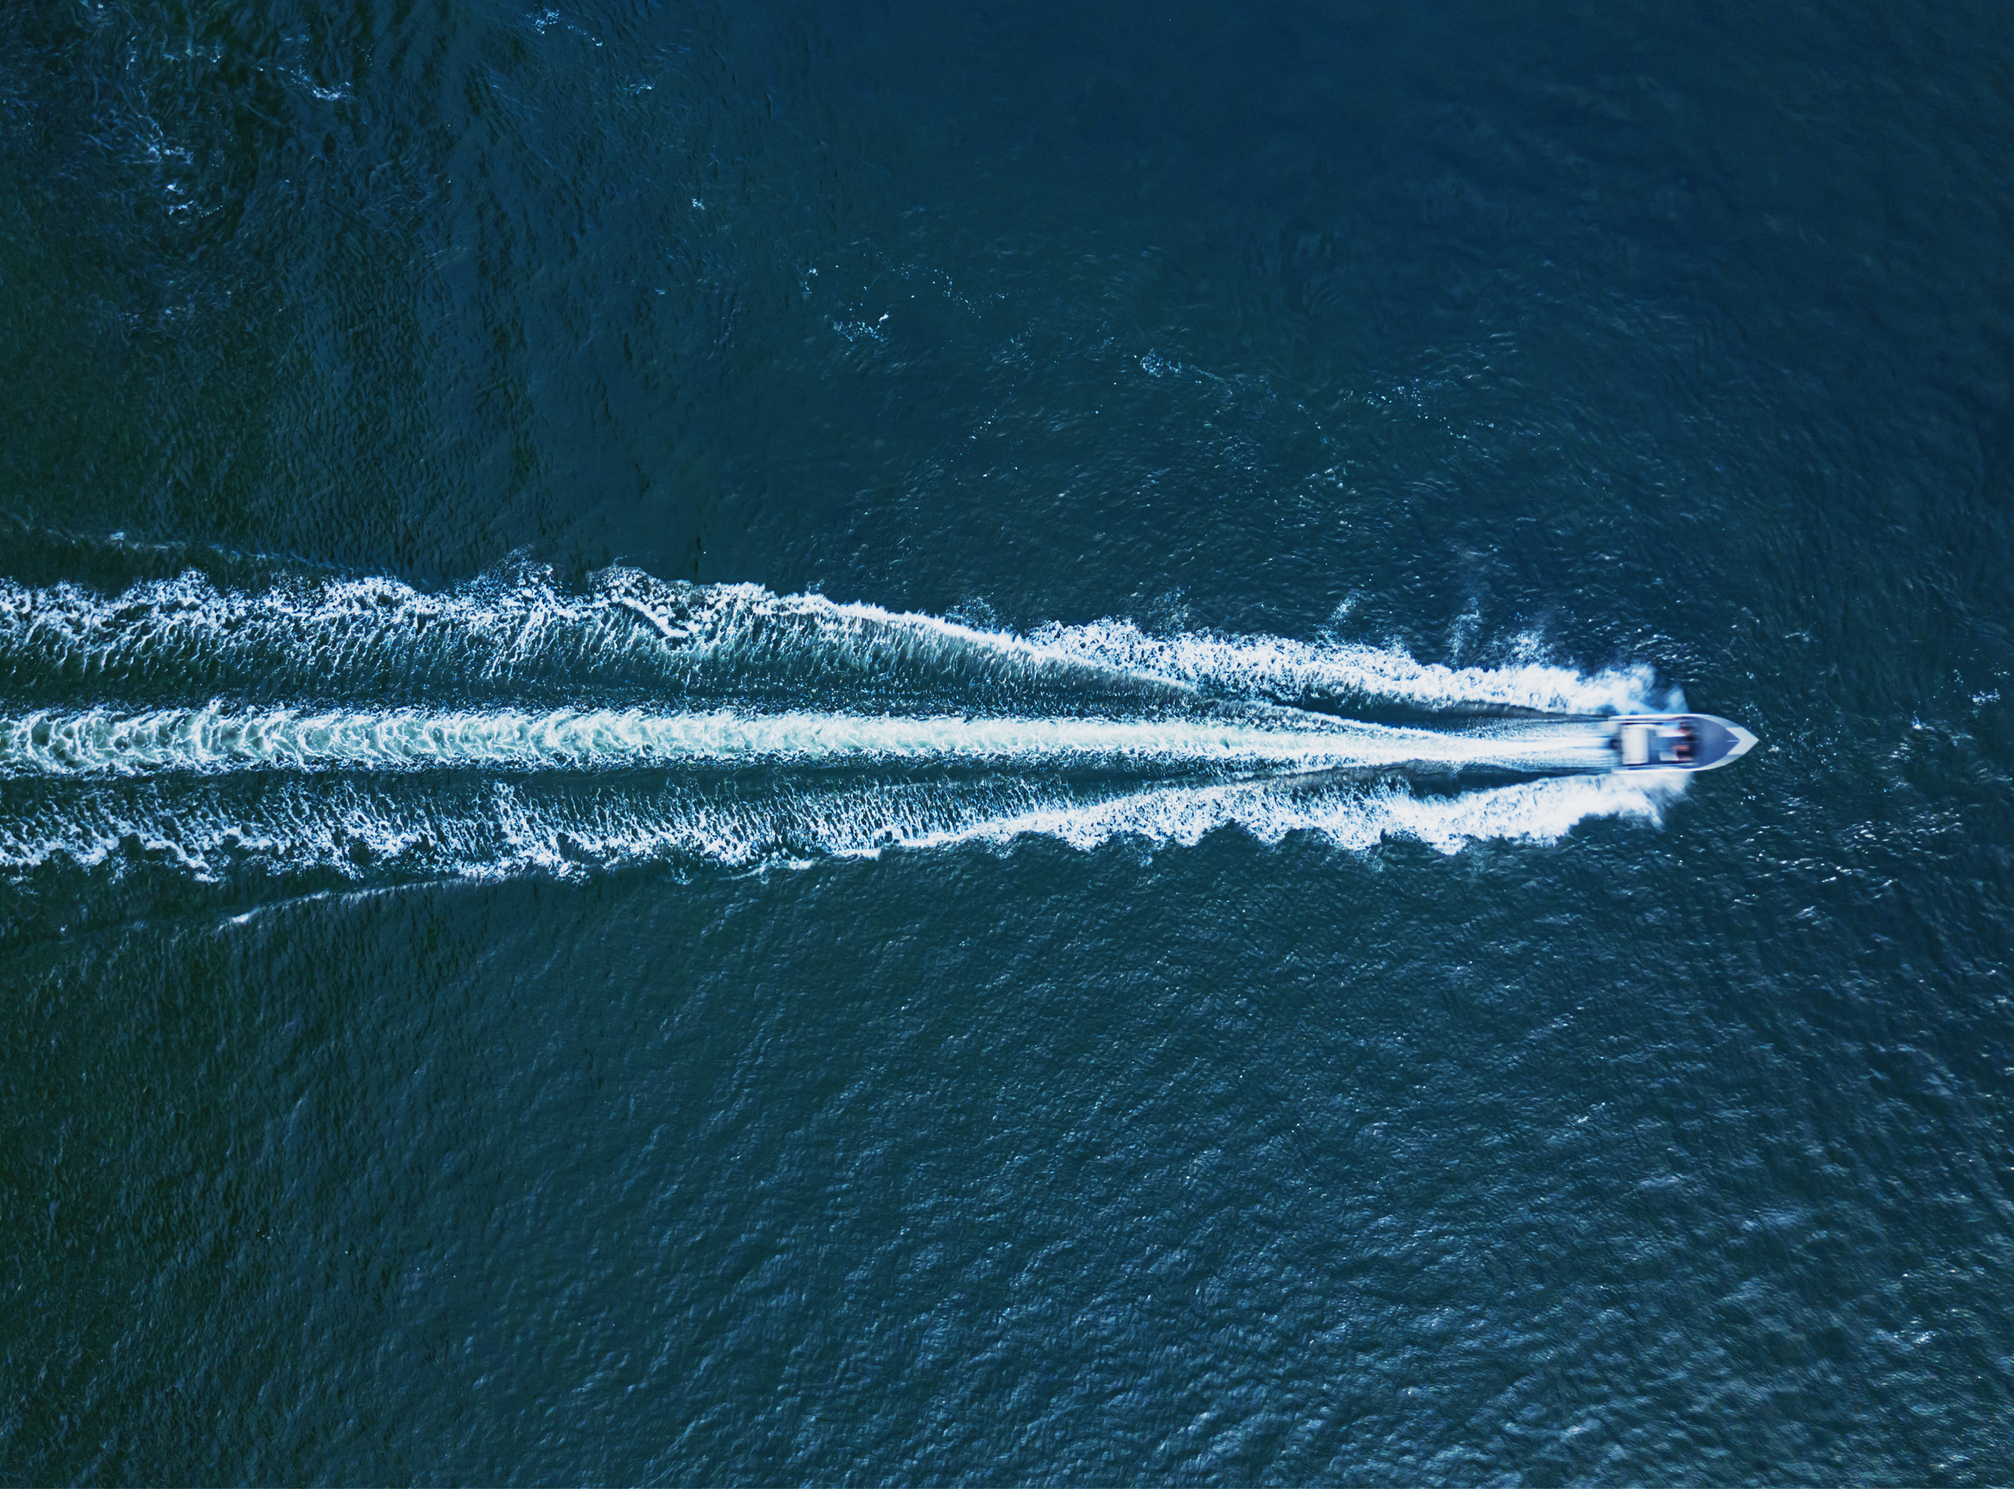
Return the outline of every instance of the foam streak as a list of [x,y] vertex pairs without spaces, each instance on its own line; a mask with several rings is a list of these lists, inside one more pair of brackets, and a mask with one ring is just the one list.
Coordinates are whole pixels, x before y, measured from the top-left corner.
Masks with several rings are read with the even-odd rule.
[[1584,725],[1528,724],[1461,732],[1325,721],[1257,725],[1225,721],[876,716],[800,712],[748,716],[731,711],[662,715],[636,710],[483,711],[231,709],[217,705],[126,714],[105,710],[0,717],[0,774],[53,776],[212,773],[252,769],[375,770],[482,767],[508,770],[625,768],[651,764],[926,765],[954,763],[1025,769],[1084,762],[1136,763],[1161,769],[1478,767],[1539,771],[1599,769],[1604,762],[1600,736]]
[[1476,708],[1583,714],[1644,708],[1655,680],[1645,667],[1586,674],[1532,657],[1491,668],[1422,663],[1400,649],[1345,641],[1202,632],[1154,635],[1123,619],[1044,627],[1025,635],[814,595],[778,596],[753,585],[668,584],[631,570],[606,570],[580,591],[562,589],[543,570],[523,569],[434,594],[381,578],[303,583],[256,593],[216,590],[197,572],[103,598],[67,585],[34,591],[0,581],[0,684],[28,682],[43,704],[64,692],[135,688],[157,698],[162,691],[322,697],[478,696],[596,693],[733,702],[757,695],[806,707],[836,687],[854,695],[864,679],[882,695],[1005,713],[1044,696],[1042,711],[1062,711],[1062,700],[1220,698],[1360,701],[1455,713]]
[[1684,780],[1608,775],[1539,780],[1442,796],[1418,796],[1392,787],[1297,786],[1276,781],[1141,785],[1113,790],[1009,779],[927,783],[878,783],[837,790],[772,789],[748,796],[698,790],[677,783],[544,786],[540,779],[399,785],[343,778],[325,784],[293,777],[221,778],[179,787],[164,782],[58,783],[61,791],[0,817],[0,868],[17,873],[57,859],[89,867],[167,861],[205,880],[246,868],[272,874],[332,873],[345,880],[446,876],[481,879],[534,870],[566,875],[644,861],[729,868],[975,843],[1001,848],[1032,834],[1088,851],[1119,838],[1159,847],[1193,845],[1211,833],[1233,829],[1269,845],[1298,832],[1358,852],[1390,839],[1414,840],[1449,855],[1482,838],[1552,843],[1586,820],[1607,816],[1655,823]]

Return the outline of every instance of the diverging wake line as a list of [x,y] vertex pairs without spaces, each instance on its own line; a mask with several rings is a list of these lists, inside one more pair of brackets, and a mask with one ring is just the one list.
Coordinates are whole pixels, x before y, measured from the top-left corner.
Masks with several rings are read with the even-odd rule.
[[1403,648],[1323,635],[1310,640],[1202,631],[1155,633],[1121,618],[1021,632],[811,595],[778,596],[757,586],[669,583],[630,569],[607,569],[576,590],[529,566],[432,593],[386,579],[306,579],[256,592],[217,589],[198,571],[103,596],[67,584],[32,590],[0,579],[0,701],[36,708],[173,692],[190,702],[225,693],[280,702],[362,700],[386,704],[454,697],[533,705],[665,699],[796,709],[855,706],[863,687],[890,704],[998,712],[1117,712],[1202,699],[1312,703],[1335,712],[1365,705],[1463,717],[1493,710],[1562,716],[1642,708],[1654,679],[1641,666],[1586,673],[1545,660],[1529,637],[1509,647],[1499,665],[1461,667],[1419,662]]
[[61,860],[87,868],[165,865],[209,879],[243,870],[282,875],[332,873],[344,880],[448,876],[481,879],[534,870],[566,875],[641,862],[734,868],[972,843],[1002,847],[1034,835],[1087,851],[1119,838],[1158,847],[1193,846],[1211,833],[1231,829],[1267,845],[1302,832],[1349,852],[1404,838],[1451,855],[1479,838],[1551,843],[1586,821],[1606,817],[1655,822],[1680,786],[1628,774],[1575,775],[1441,794],[1415,794],[1390,784],[1355,785],[1302,777],[1204,783],[1133,781],[1123,786],[997,776],[961,781],[868,781],[840,789],[708,790],[686,780],[536,775],[511,779],[338,777],[331,780],[264,774],[187,781],[35,782],[0,815],[0,867],[16,873]]

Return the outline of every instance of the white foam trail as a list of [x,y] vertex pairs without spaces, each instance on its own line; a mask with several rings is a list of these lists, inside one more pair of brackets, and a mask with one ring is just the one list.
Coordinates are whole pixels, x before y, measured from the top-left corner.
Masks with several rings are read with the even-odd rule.
[[636,710],[237,710],[215,705],[129,714],[100,709],[71,714],[46,711],[0,719],[0,774],[131,776],[173,771],[212,773],[250,769],[606,769],[654,764],[919,765],[956,763],[1027,769],[1089,761],[1131,762],[1163,769],[1473,767],[1536,771],[1601,769],[1607,759],[1599,732],[1583,724],[1520,724],[1457,732],[1311,719],[1265,725],[1189,719],[1133,720],[1065,718],[872,716],[802,712],[748,716],[731,711],[662,715]]
[[[1543,713],[1587,714],[1641,710],[1649,705],[1656,676],[1644,665],[1590,674],[1534,659],[1497,667],[1454,667],[1418,661],[1401,649],[1328,639],[1311,642],[1264,635],[1234,635],[1206,632],[1153,635],[1129,620],[1109,619],[1076,626],[1049,624],[1028,635],[982,630],[928,615],[892,612],[864,603],[838,604],[818,595],[778,597],[751,585],[716,589],[715,593],[744,622],[756,615],[810,621],[826,644],[855,650],[886,645],[897,636],[1023,657],[1035,663],[1123,675],[1139,681],[1245,699],[1322,695],[1408,704],[1429,709],[1508,707]],[[734,646],[739,628],[714,616],[690,633],[709,645]]]
[[1032,636],[1034,644],[1053,656],[1242,697],[1332,696],[1393,702],[1442,711],[1489,705],[1560,714],[1637,711],[1647,706],[1656,677],[1648,667],[1635,667],[1590,674],[1533,659],[1498,667],[1457,667],[1420,662],[1397,647],[1380,648],[1334,639],[1311,642],[1268,636],[1185,633],[1162,636],[1146,633],[1131,621],[1108,620],[1082,626],[1041,628]]
[[1050,836],[1086,852],[1118,836],[1139,836],[1156,845],[1192,846],[1213,831],[1234,827],[1269,845],[1294,832],[1311,832],[1344,849],[1360,852],[1390,838],[1411,838],[1450,855],[1481,839],[1515,839],[1541,843],[1557,841],[1582,821],[1602,817],[1629,817],[1657,823],[1665,806],[1684,790],[1688,779],[1681,771],[1534,781],[1443,796],[1419,796],[1389,785],[1361,795],[1348,792],[1292,793],[1271,782],[1150,789],[1113,801],[1055,809],[1047,807],[913,839],[920,847],[975,840],[1004,844],[1024,835]]
[[340,780],[330,784],[283,778],[250,795],[227,792],[219,782],[190,793],[155,783],[96,788],[0,820],[0,868],[17,873],[54,860],[124,869],[153,856],[206,880],[244,869],[273,874],[328,872],[352,881],[387,875],[489,878],[537,869],[562,875],[641,861],[734,868],[831,856],[872,856],[893,847],[939,848],[966,842],[1003,847],[1032,834],[1088,851],[1121,837],[1157,846],[1193,845],[1211,832],[1234,829],[1270,845],[1293,833],[1311,833],[1346,851],[1362,851],[1388,839],[1412,839],[1449,855],[1480,839],[1555,842],[1583,821],[1604,816],[1653,822],[1685,785],[1684,776],[1633,774],[1537,781],[1449,796],[1415,796],[1398,789],[1294,788],[1275,782],[1149,787],[1086,800],[1062,786],[1013,781],[885,786],[725,800],[685,790],[542,793],[504,781],[438,796]]
[[1029,687],[1130,687],[1164,695],[1333,698],[1398,703],[1433,710],[1491,707],[1562,713],[1638,710],[1650,704],[1654,678],[1645,666],[1587,674],[1533,656],[1504,666],[1454,668],[1354,642],[1208,633],[1151,635],[1126,619],[1044,627],[1026,636],[812,595],[777,596],[755,585],[672,585],[631,570],[610,569],[579,591],[564,590],[543,570],[526,568],[434,594],[385,579],[305,581],[257,593],[216,590],[196,571],[105,598],[66,584],[35,591],[0,580],[0,677],[38,674],[64,684],[172,685],[385,694],[387,689],[635,687],[662,692],[774,685],[797,690],[871,676],[879,686],[959,694],[963,707],[986,707]]
[[628,652],[644,657],[663,652],[663,637],[640,631],[635,617],[604,593],[567,595],[541,573],[492,577],[442,593],[423,592],[389,579],[304,580],[258,592],[220,591],[194,570],[174,579],[144,582],[112,598],[66,584],[36,591],[0,580],[0,658],[19,672],[32,667],[61,680],[94,681],[199,679],[245,673],[284,686],[377,686],[383,678],[417,678],[480,687],[546,669],[621,670]]

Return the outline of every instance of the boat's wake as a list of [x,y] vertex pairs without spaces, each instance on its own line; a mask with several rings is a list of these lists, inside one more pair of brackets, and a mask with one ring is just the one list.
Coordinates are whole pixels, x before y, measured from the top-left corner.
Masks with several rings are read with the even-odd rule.
[[[1582,674],[1538,659],[1458,670],[1346,641],[1147,633],[1124,621],[1014,633],[751,588],[668,585],[618,570],[575,592],[527,570],[436,595],[384,580],[301,583],[252,593],[219,591],[194,574],[105,597],[77,589],[0,586],[0,872],[165,861],[192,872],[330,870],[345,876],[482,875],[655,860],[730,866],[1039,835],[1086,849],[1120,836],[1177,845],[1229,827],[1268,842],[1303,831],[1356,850],[1396,835],[1451,852],[1480,837],[1553,840],[1595,815],[1656,819],[1675,783],[1604,775],[1602,733],[1584,722],[1538,718],[1477,722],[1477,713],[1581,714],[1642,705],[1648,673]],[[1330,715],[1398,705],[1420,720],[1402,727]]]

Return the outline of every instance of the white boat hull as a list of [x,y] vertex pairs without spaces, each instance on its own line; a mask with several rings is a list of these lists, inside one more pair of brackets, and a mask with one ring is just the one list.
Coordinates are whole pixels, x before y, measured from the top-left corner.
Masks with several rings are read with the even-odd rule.
[[1608,747],[1613,755],[1613,770],[1673,770],[1696,771],[1720,768],[1745,754],[1756,744],[1756,737],[1745,729],[1719,717],[1702,714],[1678,713],[1623,716],[1609,721]]

